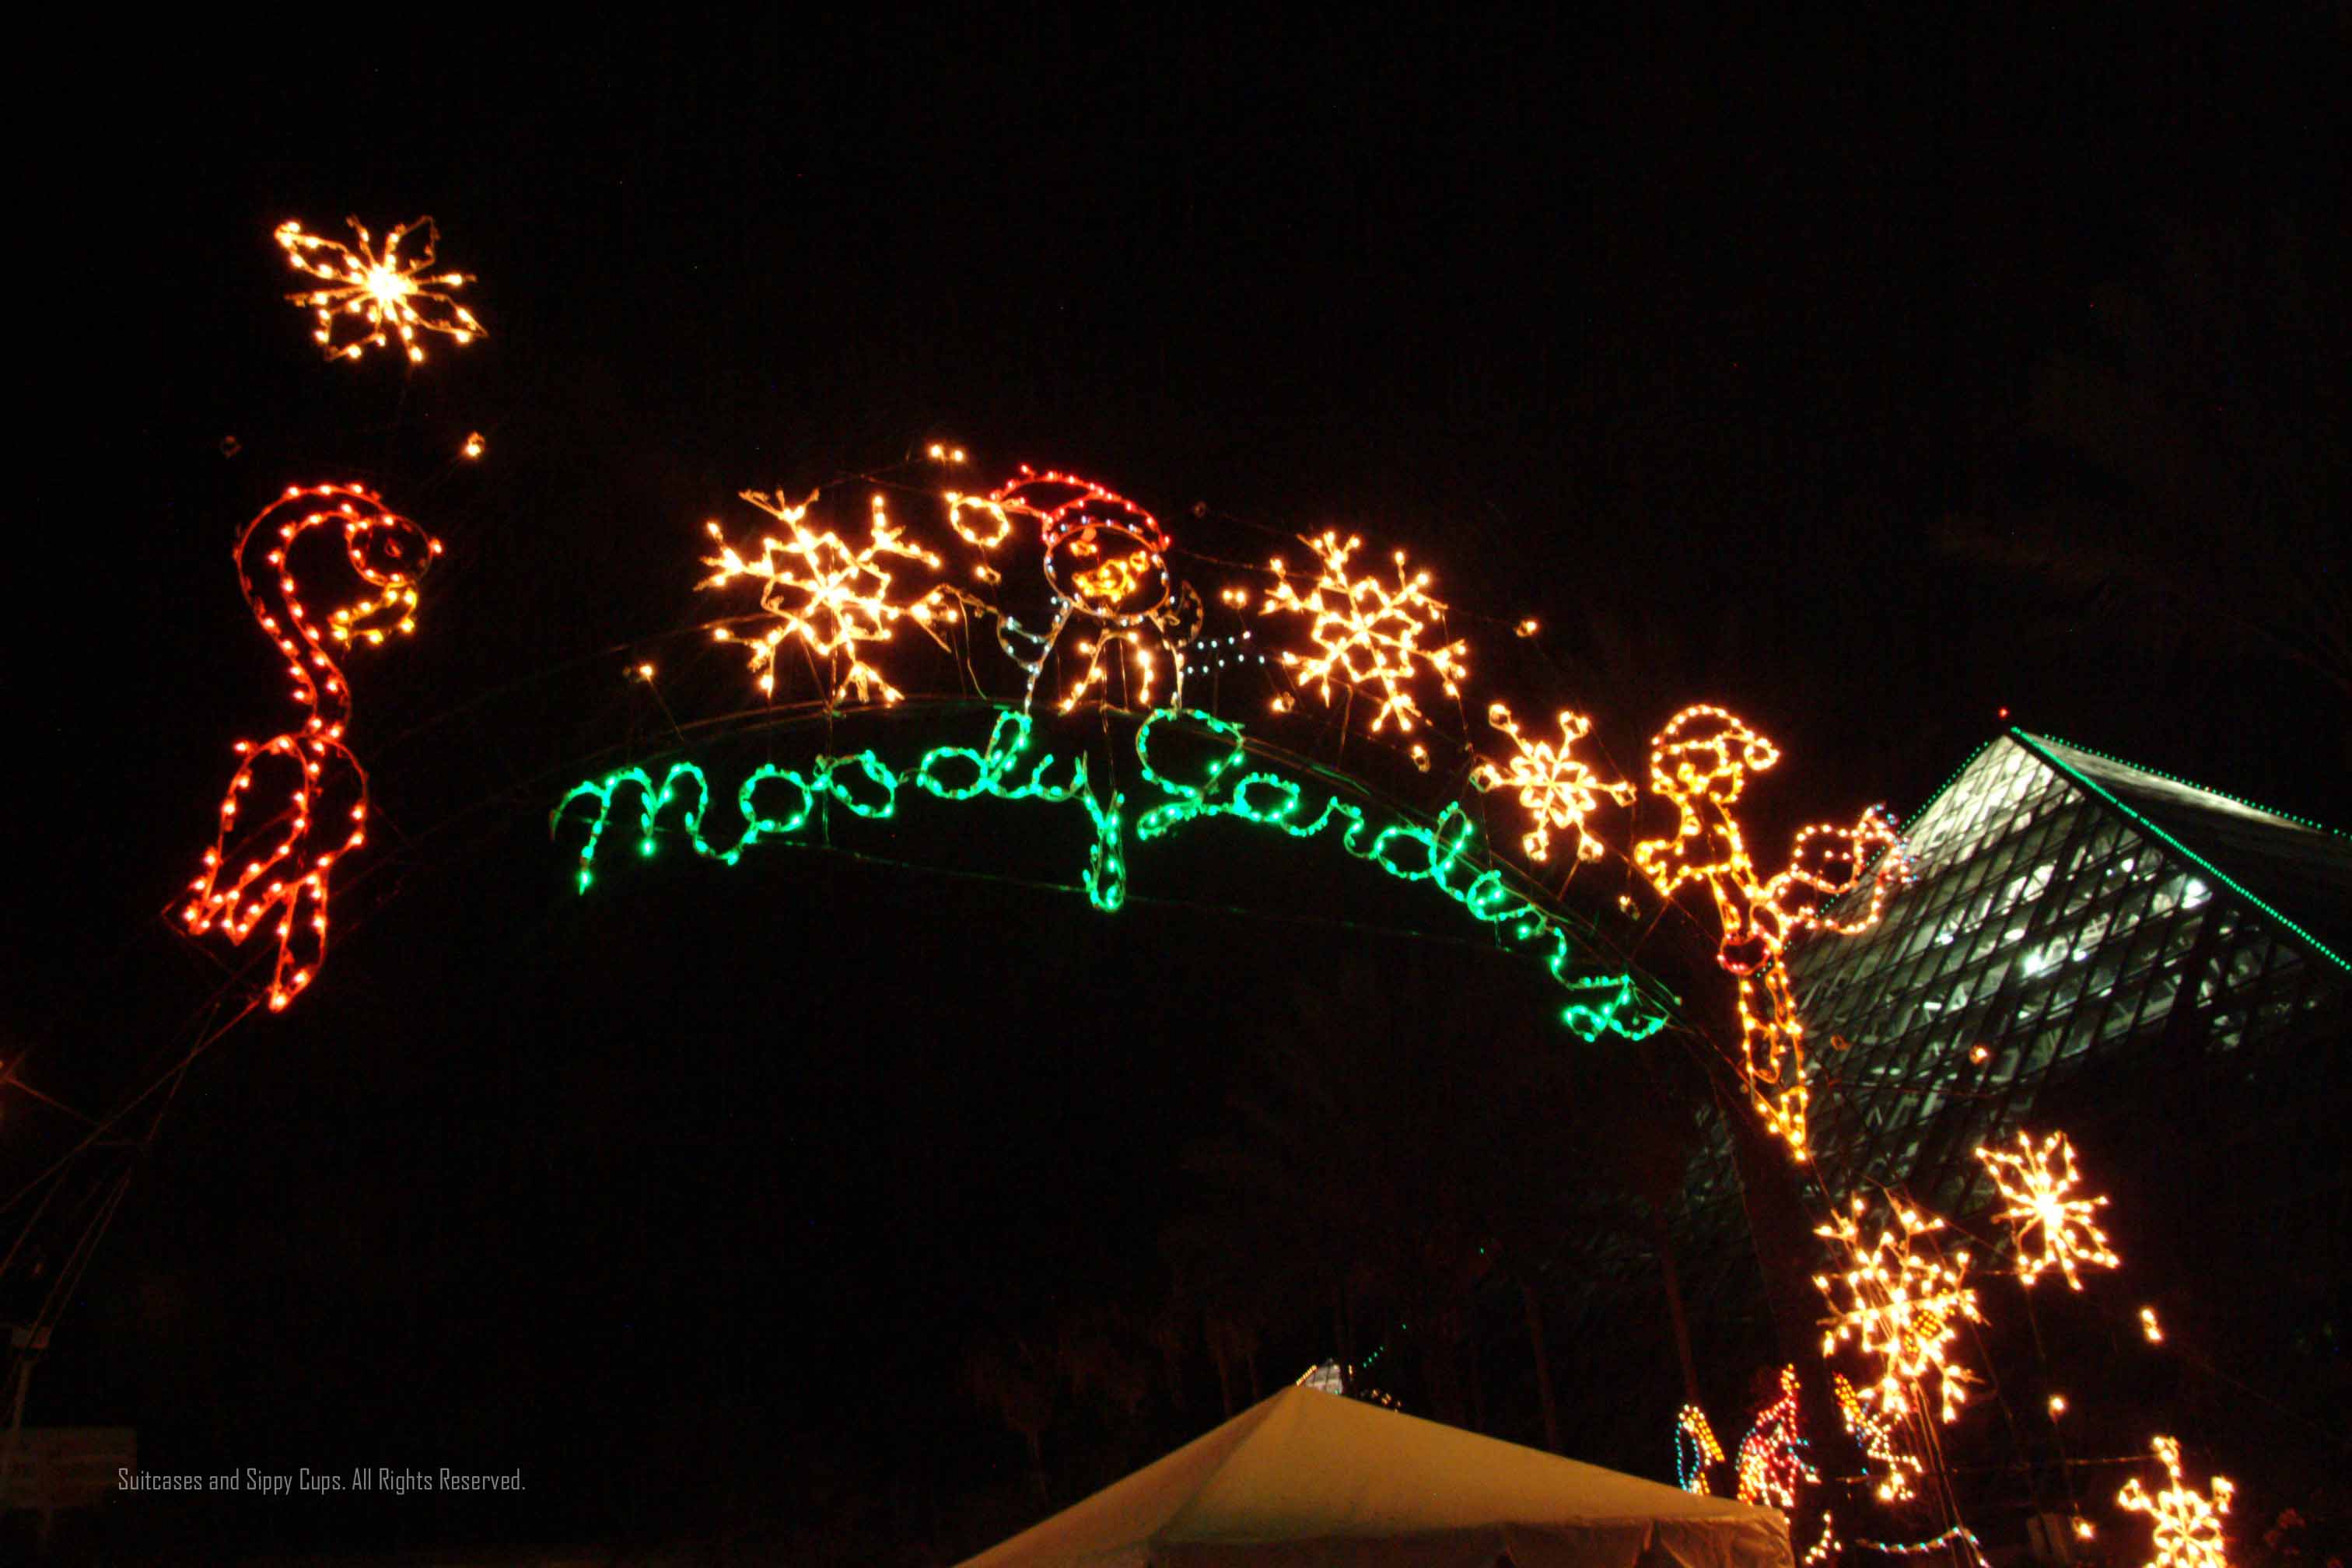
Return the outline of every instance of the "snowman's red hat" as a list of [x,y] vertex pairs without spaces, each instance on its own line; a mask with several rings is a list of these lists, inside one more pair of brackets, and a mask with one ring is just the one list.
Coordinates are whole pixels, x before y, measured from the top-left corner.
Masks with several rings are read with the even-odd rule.
[[1039,518],[1043,545],[1049,552],[1065,538],[1089,525],[1109,527],[1135,537],[1155,554],[1164,553],[1173,543],[1171,537],[1150,510],[1093,481],[1055,470],[1037,471],[1024,464],[1016,477],[992,493],[989,500],[1009,509],[1024,511]]

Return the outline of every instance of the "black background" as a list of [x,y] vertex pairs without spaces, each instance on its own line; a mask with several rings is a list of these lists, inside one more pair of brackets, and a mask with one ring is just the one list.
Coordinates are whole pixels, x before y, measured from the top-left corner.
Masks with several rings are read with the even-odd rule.
[[[965,1346],[1073,1300],[1150,1296],[1160,1230],[1188,1200],[1175,1150],[1214,1124],[1243,1041],[1303,989],[1386,1017],[1378,975],[1416,945],[1170,905],[1099,917],[1066,895],[787,852],[733,871],[666,864],[577,900],[525,779],[663,722],[606,649],[693,621],[698,525],[736,492],[892,463],[926,439],[1098,475],[1185,529],[1193,502],[1276,532],[1341,523],[1427,558],[1465,610],[1543,619],[1552,667],[1509,694],[1589,708],[1621,763],[1685,700],[1723,700],[1785,745],[1758,795],[1767,831],[1883,799],[1909,810],[2010,713],[2015,721],[2321,818],[2347,818],[2344,692],[2231,618],[2300,626],[2278,583],[2341,583],[2341,545],[2309,528],[2344,496],[2342,25],[2328,15],[2188,27],[2117,16],[1748,26],[1692,13],[1484,13],[1398,27],[1359,10],[1119,21],[1007,8],[968,16],[498,30],[450,15],[260,37],[239,25],[61,48],[41,70],[57,132],[30,169],[16,319],[43,414],[20,474],[16,952],[5,1027],[58,1084],[100,1097],[173,1037],[214,973],[156,921],[198,851],[232,737],[275,724],[275,689],[226,559],[236,528],[284,483],[365,473],[446,541],[417,639],[357,672],[361,734],[394,846],[315,992],[199,1065],[33,1389],[37,1424],[136,1424],[150,1468],[524,1467],[527,1500],[228,1508],[211,1528],[257,1541],[639,1534],[835,1507],[942,1531],[940,1499],[1021,1479],[1019,1445],[957,1388]],[[348,210],[378,227],[430,210],[491,336],[419,367],[319,364],[268,234],[288,216],[331,234]],[[2148,595],[1989,558],[2044,531],[2188,563],[2212,597]],[[740,689],[734,659],[681,646],[658,652],[704,712]],[[2117,377],[2141,418],[2103,437],[2081,365]],[[2184,458],[2183,428],[2241,443],[2224,479]],[[1430,983],[1433,1037],[1477,1009]],[[1066,823],[1022,848],[1074,868]],[[490,441],[478,469],[446,460],[473,428]],[[1664,1451],[1588,1454],[1657,1474]]]

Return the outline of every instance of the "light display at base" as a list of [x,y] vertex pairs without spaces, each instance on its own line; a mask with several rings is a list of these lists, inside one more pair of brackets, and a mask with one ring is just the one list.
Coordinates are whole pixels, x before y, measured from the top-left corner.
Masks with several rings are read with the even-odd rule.
[[[327,645],[374,644],[414,630],[418,583],[440,544],[415,523],[385,509],[375,492],[350,484],[290,489],[247,524],[235,548],[240,584],[258,625],[287,661],[293,700],[308,712],[300,728],[257,742],[236,742],[240,762],[219,806],[217,836],[181,914],[188,931],[200,936],[216,928],[239,946],[268,920],[279,946],[268,993],[269,1008],[280,1011],[316,977],[329,938],[329,878],[339,858],[366,842],[368,777],[344,742],[352,713],[351,692]],[[304,536],[329,528],[340,531],[349,569],[368,592],[315,621],[302,599],[290,555]],[[268,816],[246,798],[264,777],[284,786],[283,805]]]
[[1391,1409],[1402,1410],[1402,1405],[1395,1396],[1359,1381],[1351,1394],[1346,1386],[1347,1381],[1338,1362],[1326,1361],[1308,1367],[1294,1383],[1294,1386],[1306,1387],[1334,1396],[1346,1397]]
[[[330,359],[358,360],[370,348],[388,346],[395,333],[412,363],[426,357],[418,332],[443,334],[462,347],[486,333],[479,321],[447,292],[475,280],[459,271],[426,277],[435,261],[439,232],[429,216],[393,228],[377,249],[369,230],[354,216],[347,219],[357,242],[350,246],[309,233],[297,222],[283,223],[274,234],[291,268],[317,280],[320,286],[288,296],[289,301],[312,308],[318,323],[313,335]],[[411,235],[422,235],[419,252],[404,258],[401,247]]]
[[1863,1453],[1874,1479],[1874,1489],[1880,1502],[1907,1501],[1916,1495],[1912,1479],[1923,1474],[1923,1462],[1917,1456],[1897,1447],[1894,1436],[1894,1419],[1875,1413],[1865,1404],[1853,1384],[1841,1373],[1832,1373],[1832,1388],[1844,1426]]
[[1941,1553],[1956,1557],[1975,1568],[1990,1568],[1979,1538],[1965,1526],[1955,1525],[1931,1537],[1915,1542],[1893,1543],[1857,1539],[1849,1543],[1861,1550],[1892,1557],[1923,1557]]
[[1818,1485],[1821,1478],[1807,1456],[1807,1444],[1801,1432],[1799,1380],[1794,1366],[1784,1366],[1780,1373],[1780,1395],[1759,1414],[1740,1445],[1736,1460],[1738,1500],[1789,1511],[1796,1507],[1799,1488]]
[[1727,1458],[1704,1412],[1695,1405],[1685,1405],[1676,1417],[1675,1447],[1677,1483],[1682,1489],[1696,1495],[1712,1495],[1706,1471]]

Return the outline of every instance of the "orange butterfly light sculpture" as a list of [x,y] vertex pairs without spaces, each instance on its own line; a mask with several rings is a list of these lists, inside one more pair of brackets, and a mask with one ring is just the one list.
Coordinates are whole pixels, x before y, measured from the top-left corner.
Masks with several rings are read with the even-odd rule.
[[[418,582],[442,546],[416,523],[386,509],[377,494],[356,485],[329,484],[289,489],[246,526],[236,550],[241,585],[259,626],[286,659],[295,701],[310,711],[300,728],[257,742],[238,741],[239,765],[221,803],[216,844],[206,854],[182,916],[192,935],[219,929],[236,945],[269,921],[279,943],[268,996],[271,1010],[281,1010],[317,976],[327,945],[330,873],[339,858],[364,843],[368,801],[367,776],[344,741],[352,712],[351,693],[328,646],[373,645],[414,630]],[[318,622],[306,608],[289,558],[307,534],[340,530],[349,567],[368,591]],[[257,820],[247,797],[265,774],[285,784],[284,803],[276,814]]]

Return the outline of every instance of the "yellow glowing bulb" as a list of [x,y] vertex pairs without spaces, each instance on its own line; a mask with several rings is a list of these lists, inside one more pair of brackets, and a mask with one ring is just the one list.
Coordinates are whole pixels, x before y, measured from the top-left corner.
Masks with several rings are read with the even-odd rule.
[[2162,1342],[2164,1334],[2153,1308],[2146,1306],[2140,1309],[2139,1315],[2144,1335],[2147,1342],[2152,1343]]
[[462,456],[472,460],[481,457],[486,447],[485,440],[480,433],[477,432],[468,436],[461,448]]

